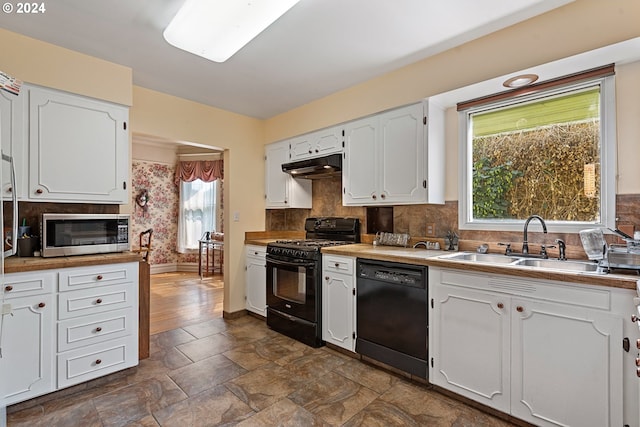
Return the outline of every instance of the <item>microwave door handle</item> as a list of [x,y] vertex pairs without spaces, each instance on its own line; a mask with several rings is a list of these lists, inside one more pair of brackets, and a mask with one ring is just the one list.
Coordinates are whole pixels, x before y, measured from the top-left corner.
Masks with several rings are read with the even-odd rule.
[[2,160],[9,162],[10,170],[10,175],[12,207],[12,248],[4,252],[4,257],[9,256],[17,254],[18,224],[19,219],[18,216],[17,190],[16,185],[16,179],[14,162],[13,157],[2,153]]

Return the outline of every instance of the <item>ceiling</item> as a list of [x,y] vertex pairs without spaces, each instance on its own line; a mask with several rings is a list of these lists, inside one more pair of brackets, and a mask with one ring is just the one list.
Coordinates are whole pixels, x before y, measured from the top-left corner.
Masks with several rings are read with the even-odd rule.
[[134,84],[248,116],[265,119],[464,43],[573,1],[567,0],[302,0],[264,32],[224,63],[211,62],[173,47],[163,40],[162,32],[185,0],[55,0],[44,3],[47,11],[39,14],[0,13],[0,27],[132,68]]

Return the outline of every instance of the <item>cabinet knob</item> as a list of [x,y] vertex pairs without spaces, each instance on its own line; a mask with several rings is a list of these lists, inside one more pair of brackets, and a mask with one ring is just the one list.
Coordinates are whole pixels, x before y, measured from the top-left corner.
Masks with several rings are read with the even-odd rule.
[[43,190],[39,188],[34,192],[37,194],[42,194],[43,192]]
[[325,280],[328,281],[330,280],[330,277],[329,276],[325,276]]
[[383,199],[385,199],[386,196],[383,192],[383,195],[382,193],[380,197]]
[[340,266],[341,265],[337,262],[334,264],[335,268],[339,268]]
[[521,306],[517,306],[516,309],[517,312],[522,313],[524,310],[525,309]]
[[639,320],[638,316],[634,315],[631,315],[631,321],[634,322],[638,322]]
[[637,367],[640,367],[640,357],[639,357],[635,359],[635,363]]
[[640,339],[637,339],[636,344],[636,348],[639,349],[640,349]]
[[636,373],[639,378],[640,376],[640,368],[637,368]]
[[375,201],[377,198],[377,197],[374,193],[374,195],[372,195],[372,197]]
[[39,308],[43,308],[47,305],[43,302],[40,302],[38,305]]
[[504,308],[504,304],[500,302],[501,303],[497,303],[497,307],[500,309],[503,309]]
[[102,280],[103,278],[103,276],[102,275],[98,275],[97,278],[97,280]]
[[95,331],[97,332],[101,332],[102,330],[102,328],[100,327],[96,327]]
[[97,304],[101,304],[103,302],[101,298],[98,298],[96,301]]
[[11,193],[12,191],[12,187],[8,187],[7,190],[8,193]]
[[97,359],[95,362],[96,365],[100,365],[102,363],[101,359]]
[[313,152],[310,148],[308,151],[309,154],[312,154]]
[[319,150],[317,149],[314,150],[316,151],[314,152],[319,153]]
[[4,288],[6,292],[12,291],[13,290],[13,286],[9,285],[6,285],[8,286],[4,286],[6,287]]

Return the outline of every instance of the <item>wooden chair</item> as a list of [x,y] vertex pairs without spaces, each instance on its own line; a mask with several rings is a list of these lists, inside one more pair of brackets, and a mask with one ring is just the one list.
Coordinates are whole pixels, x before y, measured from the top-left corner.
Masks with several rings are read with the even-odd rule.
[[149,255],[151,251],[151,244],[153,229],[148,229],[148,230],[141,232],[139,236],[139,249],[133,250],[133,252],[137,252],[142,254],[142,261],[149,263]]

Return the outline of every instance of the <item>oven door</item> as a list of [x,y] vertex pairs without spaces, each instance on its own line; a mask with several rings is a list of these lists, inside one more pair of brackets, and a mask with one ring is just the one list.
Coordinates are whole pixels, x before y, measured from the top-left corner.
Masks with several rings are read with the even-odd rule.
[[315,323],[317,321],[316,314],[316,306],[317,300],[320,296],[317,290],[318,280],[317,276],[318,272],[316,261],[287,260],[279,259],[267,254],[266,258],[267,278],[267,305],[271,309]]

